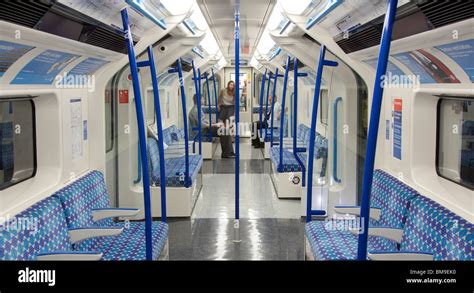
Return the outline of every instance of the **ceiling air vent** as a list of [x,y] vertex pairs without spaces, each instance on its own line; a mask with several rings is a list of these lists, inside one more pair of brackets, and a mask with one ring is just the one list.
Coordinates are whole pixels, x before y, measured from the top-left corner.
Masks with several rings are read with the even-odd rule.
[[0,5],[0,20],[9,22],[31,28],[35,26],[51,7],[53,5],[46,4],[42,1],[2,1]]
[[[294,60],[295,62],[294,58],[292,59],[290,59],[289,67],[289,71],[293,71],[294,69]],[[299,69],[304,67],[305,66],[299,59],[298,61],[297,68]],[[283,67],[286,71],[286,63],[285,65],[284,63]]]
[[85,34],[81,37],[81,41],[88,44],[117,52],[123,53],[127,53],[127,50],[125,40],[122,34],[115,33],[101,27],[94,27],[91,31]]
[[336,42],[346,53],[348,53],[374,46],[379,44],[381,37],[381,32],[382,28],[379,24],[375,26],[369,26],[364,29],[357,32],[351,34],[349,38],[343,38]]
[[[182,71],[186,72],[190,72],[191,71],[193,67],[191,62],[183,58],[181,58],[181,61]],[[171,65],[169,66],[172,68],[178,68],[178,62],[177,60]]]
[[424,0],[426,1],[415,1],[420,10],[421,10],[431,24],[436,28],[468,19],[474,17],[474,1],[430,1]]

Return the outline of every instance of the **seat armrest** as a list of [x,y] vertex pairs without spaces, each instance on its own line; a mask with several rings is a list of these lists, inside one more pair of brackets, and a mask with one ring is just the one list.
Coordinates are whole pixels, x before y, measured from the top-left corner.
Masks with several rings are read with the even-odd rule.
[[100,209],[93,209],[92,212],[92,216],[94,221],[97,221],[103,219],[115,217],[129,217],[134,216],[138,214],[140,210],[135,208],[102,208]]
[[71,240],[73,244],[83,240],[96,237],[107,236],[114,236],[119,234],[123,232],[123,227],[85,227],[83,228],[77,228],[69,229],[69,233]]
[[[401,242],[403,235],[404,230],[399,228],[385,227],[369,227],[368,234],[368,236],[372,236],[383,237],[394,241],[398,243],[402,243]],[[358,235],[360,230],[356,229],[350,229],[351,233]]]
[[407,251],[396,251],[392,252],[382,251],[371,251],[367,253],[370,260],[400,261],[433,261],[434,257],[432,253],[427,252]]
[[99,252],[77,251],[58,251],[56,252],[41,253],[36,256],[36,261],[97,261],[102,259],[103,254]]
[[[360,216],[360,206],[335,206],[334,209],[335,212],[341,214],[349,214],[351,215]],[[370,208],[369,217],[377,221],[380,219],[381,212],[381,208]]]

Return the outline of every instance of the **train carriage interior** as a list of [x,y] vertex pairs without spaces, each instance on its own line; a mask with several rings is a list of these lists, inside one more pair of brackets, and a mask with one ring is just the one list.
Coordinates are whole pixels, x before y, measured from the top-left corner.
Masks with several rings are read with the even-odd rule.
[[367,261],[472,261],[474,257],[474,1],[385,0],[375,1],[323,0],[37,0],[0,2],[0,260],[7,261],[171,261],[249,260],[258,261]]

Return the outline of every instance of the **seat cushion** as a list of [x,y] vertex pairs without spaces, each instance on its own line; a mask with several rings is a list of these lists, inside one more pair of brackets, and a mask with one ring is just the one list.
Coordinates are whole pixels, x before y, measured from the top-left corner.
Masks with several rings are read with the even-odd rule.
[[464,219],[430,199],[423,196],[418,196],[412,201],[401,244],[401,250],[425,252],[434,253],[434,260],[474,260],[474,233],[473,224]]
[[[184,174],[185,170],[185,156],[180,157],[176,157],[170,158],[165,159],[165,166],[166,186],[171,187],[185,187],[185,178]],[[189,155],[189,175],[188,179],[190,183],[196,178],[201,168],[203,160],[201,155]],[[159,162],[153,163],[152,180],[153,184],[160,186],[160,181]],[[157,166],[157,169],[154,167]]]
[[[285,148],[283,150],[283,161],[282,168],[277,171],[281,173],[294,172],[301,172],[302,169],[292,152]],[[280,161],[280,146],[275,146],[270,149],[270,157],[272,161],[278,169]],[[306,153],[298,153],[297,155],[304,164],[306,163]]]
[[39,253],[59,251],[71,251],[72,249],[67,225],[61,205],[58,199],[54,197],[48,197],[22,212],[0,227],[0,260],[34,260]]
[[[305,234],[310,244],[311,250],[316,260],[353,260],[357,259],[358,241],[358,237],[347,230],[350,227],[355,227],[355,221],[345,222],[337,222],[313,221],[306,224],[305,229]],[[368,240],[368,250],[387,251],[396,251],[396,243],[392,241],[379,237],[374,237],[370,236]]]
[[[399,228],[403,228],[407,219],[408,210],[412,199],[419,195],[415,190],[382,170],[376,169],[374,173],[371,195],[371,207],[381,208],[381,215],[378,221],[370,219],[370,226],[386,226]],[[342,231],[335,229],[326,229],[331,227],[331,221],[328,227],[324,226],[325,222],[311,222],[306,225],[306,236],[310,243],[313,254],[321,259],[355,259],[357,252],[358,238],[346,229]],[[368,250],[373,250],[384,251],[389,250],[393,251],[396,247],[395,243],[381,237],[369,237]],[[357,223],[354,221],[350,221],[350,225]],[[345,224],[341,220],[338,225]]]
[[[92,242],[86,240],[75,245],[75,249],[81,251],[99,251],[103,253],[103,260],[146,260],[146,247],[145,226],[145,222],[130,222],[126,223],[123,222],[116,224],[125,227],[122,233],[113,237],[96,237],[97,240]],[[162,222],[154,221],[152,224],[152,235],[153,259],[158,259],[166,243],[168,235],[168,225]]]

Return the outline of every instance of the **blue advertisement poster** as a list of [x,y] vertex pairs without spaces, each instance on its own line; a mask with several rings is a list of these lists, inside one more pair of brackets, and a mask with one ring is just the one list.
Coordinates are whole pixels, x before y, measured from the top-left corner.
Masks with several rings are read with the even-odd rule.
[[426,83],[436,83],[436,82],[432,77],[410,54],[411,53],[401,53],[399,54],[393,55],[393,57],[403,64],[414,74],[418,76],[419,76],[419,80],[421,84]]
[[[108,61],[95,58],[87,58],[74,67],[68,74],[68,76],[89,76],[94,74],[99,68],[108,63],[110,62]],[[84,79],[74,79],[80,82],[80,81]]]
[[4,41],[0,41],[0,79],[4,74],[8,70],[10,66],[26,53],[35,47]]
[[[394,64],[392,62],[388,61],[387,70],[387,72],[389,72],[393,75],[404,75],[404,74],[400,68]],[[375,71],[377,67],[377,63],[378,59],[373,59],[364,61],[366,63],[370,66],[371,66]]]
[[402,157],[402,111],[403,107],[401,98],[396,98],[394,99],[393,100],[393,156],[401,161]]
[[36,57],[27,64],[17,75],[12,81],[11,84],[52,84],[56,76],[69,64],[80,56],[53,50],[47,50]]
[[456,62],[459,66],[463,68],[463,69],[469,77],[472,83],[474,81],[474,39],[472,39],[445,45],[434,47],[444,53]]
[[[405,75],[401,69],[390,61],[388,61],[387,68],[387,77],[386,81],[389,85],[392,81],[392,77],[396,76],[400,78],[401,76],[405,76]],[[363,61],[370,66],[371,66],[375,71],[377,67],[377,63],[378,59],[373,59],[369,60]]]

